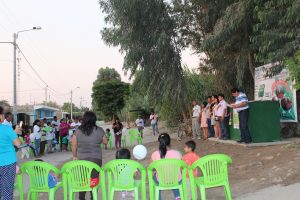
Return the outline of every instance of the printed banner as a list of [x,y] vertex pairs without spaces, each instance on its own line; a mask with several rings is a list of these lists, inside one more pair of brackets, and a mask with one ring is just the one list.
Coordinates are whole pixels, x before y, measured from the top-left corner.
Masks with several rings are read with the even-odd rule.
[[280,73],[271,77],[266,75],[268,70],[270,70],[273,66],[273,64],[268,64],[263,66],[262,66],[255,69],[255,101],[264,100],[270,100],[279,101],[280,105],[279,111],[280,115],[281,122],[297,122],[297,116],[296,91],[293,87],[293,80],[289,77],[289,73],[287,68],[282,69]]

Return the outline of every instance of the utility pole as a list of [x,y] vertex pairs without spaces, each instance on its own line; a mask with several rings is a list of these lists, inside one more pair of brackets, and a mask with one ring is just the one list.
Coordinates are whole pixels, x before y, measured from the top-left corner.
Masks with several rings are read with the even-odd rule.
[[80,97],[80,108],[82,108],[82,105],[83,97]]
[[73,92],[71,89],[71,97],[70,101],[71,99],[70,108],[70,113],[71,111],[70,115],[71,113],[71,119],[73,119],[73,104],[72,106],[73,102]]
[[17,82],[16,78],[17,72],[17,60],[16,56],[17,48],[17,42],[16,44],[17,38],[17,33],[14,33],[13,36],[13,44],[14,48],[13,53],[13,111],[14,119],[14,123],[17,124]]
[[48,98],[47,100],[48,96],[47,91],[48,87],[47,85],[45,88],[45,103],[47,106]]

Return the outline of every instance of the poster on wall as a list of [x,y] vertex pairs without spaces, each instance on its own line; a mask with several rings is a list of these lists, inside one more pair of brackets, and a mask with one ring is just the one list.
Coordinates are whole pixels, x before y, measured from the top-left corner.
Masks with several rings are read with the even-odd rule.
[[239,118],[238,113],[235,108],[233,111],[233,115],[232,118],[233,116],[233,121],[234,129],[239,129]]
[[293,80],[289,77],[289,73],[287,68],[282,69],[282,71],[276,75],[270,77],[266,75],[269,70],[275,65],[271,64],[268,64],[263,66],[262,66],[255,69],[255,100],[258,101],[271,100],[279,102],[280,106],[279,110],[281,122],[297,122],[296,91],[293,87]]

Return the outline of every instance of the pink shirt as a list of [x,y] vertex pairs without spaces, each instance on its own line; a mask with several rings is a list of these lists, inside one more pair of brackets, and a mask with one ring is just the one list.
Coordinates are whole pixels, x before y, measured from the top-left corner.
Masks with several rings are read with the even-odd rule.
[[[165,158],[181,159],[182,158],[182,154],[179,151],[175,150],[167,150],[167,152],[165,156]],[[160,152],[158,151],[156,151],[152,153],[151,158],[152,161],[160,160],[161,159],[160,156]],[[181,180],[181,174],[179,174],[179,180]],[[158,180],[158,177],[157,178]]]

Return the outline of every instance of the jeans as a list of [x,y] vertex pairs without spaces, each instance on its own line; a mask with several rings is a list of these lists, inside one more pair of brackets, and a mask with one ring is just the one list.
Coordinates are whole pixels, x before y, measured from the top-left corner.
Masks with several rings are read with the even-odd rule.
[[[174,195],[175,198],[180,197],[180,193],[178,189],[172,189],[172,191]],[[157,184],[159,184],[159,181],[157,179],[156,174],[154,174],[153,177],[154,182]],[[161,192],[159,192],[159,200],[162,200],[161,196]],[[181,184],[182,181],[178,182]]]
[[117,148],[121,148],[121,142],[122,134],[117,135],[115,132],[115,147]]
[[229,131],[227,130],[229,129],[228,125],[229,127],[228,123],[229,125],[229,117],[224,117],[224,121],[222,121],[222,117],[218,117],[219,121],[218,120],[221,130],[221,137],[224,138],[228,139],[229,137],[229,133],[228,135]]
[[16,173],[16,163],[12,163],[12,164],[4,166],[0,166],[0,199],[5,200],[10,200],[14,199],[13,194],[14,188],[14,184]]
[[246,110],[243,110],[239,112],[238,111],[239,119],[239,126],[241,134],[241,140],[245,142],[251,142],[252,140],[249,129],[248,125],[249,113],[249,109],[244,109]]
[[214,137],[215,134],[213,125],[211,123],[211,119],[207,119],[208,128],[209,132],[209,137]]
[[159,132],[158,127],[156,122],[155,124],[151,124],[153,132],[153,135],[155,135],[156,131],[159,135]]
[[196,136],[199,137],[201,136],[200,133],[199,117],[193,117],[192,120],[192,128],[193,136],[196,137]]
[[40,153],[40,147],[41,139],[35,139],[35,150],[37,157]]

